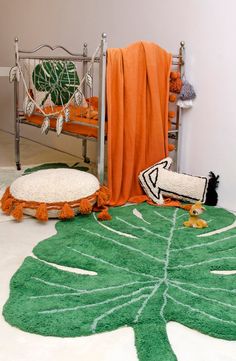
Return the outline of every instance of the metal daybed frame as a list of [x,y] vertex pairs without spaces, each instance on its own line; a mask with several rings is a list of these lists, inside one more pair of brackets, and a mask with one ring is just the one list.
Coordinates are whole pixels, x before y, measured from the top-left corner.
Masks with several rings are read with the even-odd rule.
[[[175,140],[175,146],[176,158],[175,167],[177,172],[180,172],[181,149],[180,147],[182,139],[182,110],[177,104],[175,105],[176,115],[174,124],[172,121],[173,127],[173,129],[169,130],[168,133],[168,137]],[[181,40],[180,44],[179,51],[177,55],[172,55],[172,66],[177,68],[177,69],[180,73],[182,79],[184,75],[185,71],[185,42]]]
[[[97,138],[90,137],[62,130],[62,134],[64,134],[82,139],[82,154],[84,161],[88,163],[89,159],[87,156],[87,140],[97,141],[97,175],[100,182],[102,185],[104,182],[105,156],[105,121],[106,111],[105,107],[106,97],[106,68],[107,36],[104,32],[101,37],[99,52],[99,55],[94,58],[94,62],[98,63],[99,69],[98,92],[98,121],[97,125],[86,124],[86,126],[91,126],[98,129]],[[15,42],[15,68],[19,65],[22,60],[42,60],[70,61],[82,63],[82,71],[84,76],[88,68],[88,63],[92,61],[92,57],[88,55],[88,48],[86,43],[84,44],[82,53],[78,54],[72,53],[62,46],[59,45],[54,47],[46,44],[40,46],[30,51],[19,49],[18,40],[16,37]],[[14,103],[15,125],[15,157],[17,170],[21,170],[20,155],[20,125],[25,124],[40,127],[40,125],[34,124],[29,122],[19,104],[19,76],[14,76]],[[174,139],[176,155],[176,168],[179,172],[180,164],[180,153],[181,131],[181,109],[175,104],[176,116],[172,128],[168,133],[169,138]],[[184,74],[185,52],[185,42],[180,43],[179,53],[176,55],[172,55],[172,66],[180,72],[182,76]],[[53,52],[57,49],[62,50],[67,54],[63,56],[55,56],[51,55],[43,56],[35,55],[38,51],[45,48],[49,49]],[[86,97],[87,91],[86,84],[83,84],[83,92]],[[50,127],[50,130],[54,131],[56,130]],[[80,122],[75,123],[80,125]]]
[[[62,133],[68,135],[82,139],[82,154],[85,162],[89,164],[89,159],[87,156],[87,140],[97,141],[97,175],[101,184],[103,184],[104,180],[105,136],[105,88],[106,66],[107,37],[104,32],[101,37],[99,54],[94,58],[94,62],[98,63],[99,69],[98,94],[98,121],[97,125],[92,125],[87,122],[86,126],[94,127],[98,129],[97,138],[90,137],[62,130]],[[78,63],[82,63],[82,68],[83,76],[87,73],[88,63],[92,61],[92,57],[88,55],[88,48],[86,43],[84,43],[82,54],[76,54],[71,52],[64,47],[59,45],[53,47],[47,44],[44,44],[32,50],[23,50],[19,48],[17,37],[15,40],[15,65],[17,68],[21,60],[41,60],[72,61]],[[15,125],[15,157],[17,170],[21,170],[20,155],[20,125],[23,124],[32,125],[37,127],[41,126],[29,122],[26,118],[23,111],[19,105],[19,77],[14,77],[14,103]],[[45,48],[49,48],[52,52],[58,49],[64,51],[67,55],[59,56],[48,55],[46,56],[36,55],[36,53]],[[87,91],[87,87],[85,83],[83,85],[83,92],[86,97]],[[86,125],[77,121],[76,124]],[[51,131],[57,131],[54,129],[50,128]],[[71,123],[76,123],[72,121]]]

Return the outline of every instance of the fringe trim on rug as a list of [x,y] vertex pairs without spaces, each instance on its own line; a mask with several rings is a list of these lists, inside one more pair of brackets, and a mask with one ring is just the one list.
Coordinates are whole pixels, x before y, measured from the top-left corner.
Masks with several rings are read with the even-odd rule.
[[73,201],[69,202],[42,203],[38,202],[21,200],[13,197],[10,191],[10,187],[7,188],[1,200],[1,208],[4,213],[12,216],[18,221],[22,220],[24,211],[26,208],[35,210],[35,216],[38,220],[43,222],[48,220],[48,212],[51,210],[58,210],[58,218],[64,220],[74,218],[75,214],[75,209],[77,208],[81,214],[89,214],[93,211],[99,212],[98,217],[99,220],[111,220],[112,218],[108,211],[108,205],[110,197],[110,193],[107,187],[102,186],[98,191],[91,195],[87,197]]

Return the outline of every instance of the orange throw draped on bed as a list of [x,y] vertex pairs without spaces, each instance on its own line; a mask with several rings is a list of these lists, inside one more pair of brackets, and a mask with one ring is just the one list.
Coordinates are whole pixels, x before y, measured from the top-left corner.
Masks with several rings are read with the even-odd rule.
[[108,138],[108,185],[111,192],[111,198],[110,205],[121,205],[129,201],[138,202],[148,200],[138,182],[138,175],[140,171],[157,162],[168,155],[168,105],[170,69],[172,59],[171,55],[154,43],[139,42],[122,49],[108,49],[107,80]]

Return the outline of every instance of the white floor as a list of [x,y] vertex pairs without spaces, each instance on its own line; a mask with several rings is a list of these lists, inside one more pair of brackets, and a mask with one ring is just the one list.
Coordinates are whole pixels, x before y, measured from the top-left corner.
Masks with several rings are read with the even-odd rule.
[[[135,350],[133,332],[129,327],[105,334],[79,338],[69,338],[45,337],[27,333],[12,327],[0,315],[0,361],[50,361],[54,360],[61,361],[138,361]],[[41,224],[35,220],[30,218],[25,219],[21,223],[17,223],[7,216],[0,214],[0,309],[7,300],[9,292],[9,282],[12,276],[22,263],[25,257],[31,254],[32,249],[39,241],[50,236],[55,233],[55,221],[50,221],[45,224]],[[215,339],[201,334],[171,321],[168,325],[168,336],[179,361],[236,361],[236,342],[232,342]],[[29,165],[50,162],[61,162],[74,163],[79,159],[25,140],[22,143],[22,165]],[[13,137],[0,131],[0,168],[5,167],[0,183],[6,183],[18,175],[14,168]]]

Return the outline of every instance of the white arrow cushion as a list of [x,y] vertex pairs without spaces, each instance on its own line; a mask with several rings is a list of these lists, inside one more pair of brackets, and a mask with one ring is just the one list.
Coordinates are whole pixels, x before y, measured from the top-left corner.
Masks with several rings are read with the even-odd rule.
[[139,179],[142,186],[145,192],[155,203],[159,204],[163,204],[164,202],[163,196],[170,197],[176,199],[192,202],[200,201],[204,203],[205,201],[208,183],[208,179],[206,177],[190,176],[192,175],[181,174],[168,170],[171,164],[172,160],[170,158],[166,158],[161,161],[157,163],[143,171],[139,175]]

